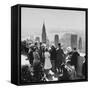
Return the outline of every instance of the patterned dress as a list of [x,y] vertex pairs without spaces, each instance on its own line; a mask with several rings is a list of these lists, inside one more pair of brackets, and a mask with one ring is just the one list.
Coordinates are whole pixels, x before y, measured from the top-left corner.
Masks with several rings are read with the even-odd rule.
[[45,60],[44,69],[51,69],[52,67],[51,61],[50,60],[50,56],[49,52],[45,52],[44,55],[45,53]]

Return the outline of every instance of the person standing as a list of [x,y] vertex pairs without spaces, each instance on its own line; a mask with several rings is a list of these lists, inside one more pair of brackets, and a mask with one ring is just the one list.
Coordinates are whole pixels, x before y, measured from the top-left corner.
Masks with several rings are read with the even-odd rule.
[[30,47],[28,55],[29,62],[32,66],[33,64],[33,59],[34,61],[33,53],[33,49],[34,48]]
[[86,77],[87,79],[87,60],[86,55],[84,56],[85,60],[82,67],[82,73],[85,79]]
[[78,59],[78,58],[80,55],[77,51],[75,47],[73,50],[73,53],[71,59],[71,65],[72,65],[75,67],[76,73],[77,71]]
[[42,47],[42,63],[44,67],[45,59],[45,53],[44,55],[45,51],[45,47]]
[[36,47],[34,47],[33,58],[34,56],[33,65],[39,63],[40,61],[40,57],[38,52],[38,48]]
[[52,44],[50,52],[50,58],[52,66],[52,71],[55,72],[55,68],[56,56],[56,49]]
[[59,71],[61,66],[61,65],[64,61],[64,53],[62,49],[61,48],[61,43],[59,43],[58,46],[58,48],[56,52],[56,67]]
[[34,58],[33,63],[33,71],[34,75],[33,75],[35,83],[37,81],[40,81],[42,78],[42,68],[40,62],[40,57],[38,52],[38,48],[36,47],[35,46],[33,54]]
[[50,59],[50,54],[47,48],[46,47],[45,54],[44,52],[45,58],[44,69],[46,74],[48,74],[49,70],[53,67],[52,66]]
[[43,66],[44,62],[44,49],[41,42],[40,43],[39,51],[37,52],[39,52],[40,60],[40,61]]
[[35,58],[33,64],[33,73],[34,73],[33,77],[33,81],[37,82],[41,81],[44,74],[43,71],[40,61],[40,58],[38,52],[34,52],[34,56]]

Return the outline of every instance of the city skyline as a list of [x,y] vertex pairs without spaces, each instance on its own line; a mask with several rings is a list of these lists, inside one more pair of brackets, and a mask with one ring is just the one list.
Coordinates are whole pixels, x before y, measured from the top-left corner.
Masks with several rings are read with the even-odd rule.
[[21,35],[22,39],[26,37],[33,36],[34,34],[34,37],[39,36],[41,39],[41,37],[43,22],[45,22],[46,31],[48,38],[52,41],[54,39],[54,35],[57,34],[58,34],[60,38],[64,33],[68,32],[66,33],[79,33],[77,34],[81,33],[82,36],[82,33],[84,38],[85,36],[85,12],[81,11],[64,10],[55,10],[47,9],[49,10],[45,9],[29,8],[22,8],[21,11],[21,25],[22,33]]

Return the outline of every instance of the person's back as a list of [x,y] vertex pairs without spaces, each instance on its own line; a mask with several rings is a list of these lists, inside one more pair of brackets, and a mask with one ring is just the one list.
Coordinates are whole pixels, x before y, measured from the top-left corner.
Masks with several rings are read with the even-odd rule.
[[52,71],[55,72],[56,70],[56,49],[53,45],[51,48],[50,54],[50,58],[52,66]]
[[60,69],[61,64],[64,62],[64,53],[62,49],[61,48],[61,44],[59,42],[58,47],[58,48],[56,52],[56,68]]
[[40,60],[42,60],[42,47],[40,45],[39,52]]
[[71,65],[76,65],[77,63],[78,58],[79,54],[78,52],[74,52],[71,58]]
[[51,50],[50,53],[51,56],[50,57],[51,60],[56,60],[56,49],[55,48]]
[[41,58],[42,57],[41,62],[44,66],[45,60],[45,53],[44,55],[45,51],[45,48],[42,48],[42,54]]
[[57,51],[57,55],[55,56],[57,56],[57,60],[60,60],[58,61],[62,63],[64,58],[64,54],[62,49],[59,48]]
[[78,52],[76,50],[76,48],[75,48],[71,58],[71,65],[74,65],[76,70],[77,70],[78,58],[80,56]]

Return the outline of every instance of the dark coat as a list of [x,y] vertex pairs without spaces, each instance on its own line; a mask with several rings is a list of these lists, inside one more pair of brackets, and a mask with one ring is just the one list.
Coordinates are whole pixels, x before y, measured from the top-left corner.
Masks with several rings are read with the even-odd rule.
[[64,63],[64,53],[62,49],[58,49],[56,52],[56,61],[57,65],[61,65],[62,63],[63,61]]
[[40,47],[39,51],[40,61],[43,65],[45,60],[45,58],[44,53],[44,51],[45,53],[44,48]]
[[40,60],[42,60],[42,48],[40,46],[38,53],[39,51]]
[[74,67],[77,68],[77,65],[79,53],[77,52],[73,52],[71,59],[71,65],[72,65],[76,66]]
[[52,60],[56,60],[56,49],[51,49],[50,54],[50,59]]
[[85,55],[85,63],[84,63],[82,68],[82,72],[86,79],[87,73],[87,59]]

